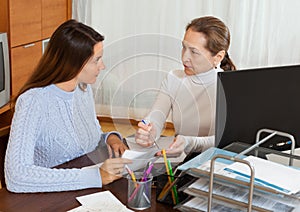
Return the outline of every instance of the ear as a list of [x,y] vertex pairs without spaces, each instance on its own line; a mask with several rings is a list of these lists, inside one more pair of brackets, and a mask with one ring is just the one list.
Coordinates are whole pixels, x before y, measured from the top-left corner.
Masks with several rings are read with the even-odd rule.
[[220,64],[223,59],[225,56],[225,50],[223,50],[219,51],[213,58],[214,58],[214,64]]

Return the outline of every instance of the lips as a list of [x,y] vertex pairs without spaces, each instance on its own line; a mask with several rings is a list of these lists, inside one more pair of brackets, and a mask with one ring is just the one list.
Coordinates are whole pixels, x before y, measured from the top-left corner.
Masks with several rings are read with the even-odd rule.
[[191,69],[193,68],[187,65],[184,65],[184,68],[187,69]]
[[192,68],[192,67],[185,65],[184,66],[184,71],[186,75],[194,75],[195,74]]
[[184,69],[187,70],[193,71],[192,70],[192,68],[188,66],[185,66],[184,64]]

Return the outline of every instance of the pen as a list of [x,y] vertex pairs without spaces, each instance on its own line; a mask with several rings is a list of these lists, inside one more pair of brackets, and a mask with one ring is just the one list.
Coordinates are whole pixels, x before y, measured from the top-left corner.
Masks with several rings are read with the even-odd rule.
[[[142,182],[147,181],[147,179],[152,170],[152,169],[154,165],[154,164],[150,162],[150,164],[146,171],[145,171],[141,180]],[[150,203],[150,201],[145,193],[143,191],[143,195],[147,202]],[[144,188],[146,191],[149,189],[147,183]]]
[[136,178],[133,171],[131,170],[130,169],[126,164],[125,167],[127,171],[130,175],[132,179],[132,180],[135,184],[135,187],[137,187]]
[[146,181],[148,176],[150,173],[154,165],[152,162],[146,171],[145,171],[141,180],[144,181]]
[[[138,185],[135,189],[131,195],[128,200],[128,202],[131,202],[133,200],[137,193],[139,189],[140,185],[139,183]],[[142,192],[144,197],[149,204],[150,202],[150,201],[148,197],[145,193],[144,191]]]
[[[150,132],[150,137],[154,142],[154,143],[158,149],[160,149],[156,142],[156,140],[152,135]],[[142,122],[143,124],[148,125],[151,123],[147,120],[144,120],[143,118]]]
[[[136,179],[134,175],[133,170],[132,172],[126,164],[125,166],[126,168],[129,173],[131,173],[132,180],[135,182],[135,189],[129,198],[128,201],[131,202],[136,195],[139,189],[140,186],[141,185],[136,183]],[[154,164],[152,163],[149,167],[145,172],[143,175],[142,179],[141,180],[142,182],[147,180],[147,178],[150,173],[152,169]],[[150,201],[148,197],[147,196],[143,190],[142,192],[144,197],[149,204],[150,202]],[[149,189],[148,187],[147,190]]]
[[293,142],[289,141],[284,141],[286,142],[281,142],[274,144],[269,145],[269,147],[272,147],[277,146],[278,147],[291,144]]
[[[173,202],[175,205],[178,203],[178,195],[176,185],[173,185],[172,188],[172,192],[174,193],[174,197]],[[172,170],[172,166],[171,165],[170,160],[167,160],[169,171],[171,179],[171,182],[174,182],[174,175]]]
[[163,201],[165,198],[170,189],[174,186],[177,182],[185,173],[185,171],[182,171],[178,176],[170,185],[169,181],[164,187],[158,197],[158,200]]
[[[166,153],[165,149],[162,149],[162,153],[164,160],[165,165],[167,174],[168,176],[168,181],[170,185],[172,182],[170,175],[170,171],[168,165],[166,154]],[[173,193],[173,189],[171,193],[172,193],[173,204],[174,202],[174,205],[176,201],[174,191]]]

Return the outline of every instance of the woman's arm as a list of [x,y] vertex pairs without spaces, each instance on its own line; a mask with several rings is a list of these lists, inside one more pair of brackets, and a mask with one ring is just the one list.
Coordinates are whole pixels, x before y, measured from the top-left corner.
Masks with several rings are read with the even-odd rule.
[[[166,151],[167,154],[171,156],[178,156],[183,152],[185,152],[185,154],[189,154],[191,152],[203,152],[209,148],[215,146],[215,136],[205,136],[201,137],[189,136],[177,135],[174,141]],[[157,154],[160,155],[160,154],[161,153]]]
[[[47,129],[47,123],[44,123],[43,104],[37,101],[32,94],[28,93],[20,97],[17,103],[11,128],[10,136],[7,149],[5,161],[5,177],[8,190],[15,192],[41,192],[56,191],[73,190],[94,187],[101,187],[102,185],[100,173],[98,168],[88,169],[54,169],[37,165],[36,166],[37,160],[48,160],[43,155],[35,151],[38,137],[41,136],[41,132],[43,129]],[[56,157],[54,154],[52,157]]]

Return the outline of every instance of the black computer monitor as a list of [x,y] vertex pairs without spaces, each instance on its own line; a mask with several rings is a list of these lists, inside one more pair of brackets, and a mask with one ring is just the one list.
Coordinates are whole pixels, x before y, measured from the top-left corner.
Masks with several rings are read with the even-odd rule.
[[[217,96],[216,119],[216,146],[222,148],[234,142],[241,142],[250,144],[254,144],[258,130],[265,128],[286,132],[294,136],[296,143],[296,147],[300,145],[300,65],[292,66],[272,67],[218,73]],[[270,142],[275,143],[279,141],[271,141],[272,139],[261,146],[271,146]],[[279,137],[273,139],[283,139]]]

